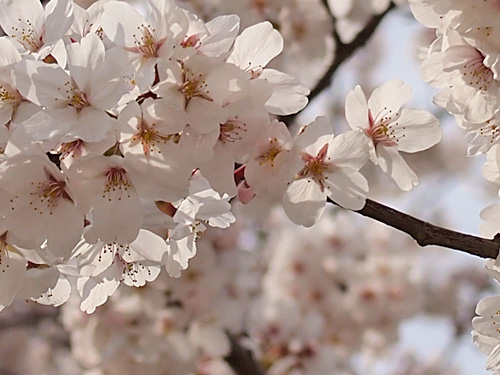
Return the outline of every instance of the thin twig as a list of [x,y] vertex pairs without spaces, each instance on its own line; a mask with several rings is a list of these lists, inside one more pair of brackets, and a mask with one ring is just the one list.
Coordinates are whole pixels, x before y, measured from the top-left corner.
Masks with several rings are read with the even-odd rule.
[[[496,235],[494,239],[487,239],[451,230],[434,225],[377,202],[367,199],[364,208],[355,212],[383,223],[408,234],[422,247],[430,245],[434,245],[457,250],[476,256],[483,258],[497,258],[500,246],[500,235]],[[329,199],[330,203],[337,204],[335,203]]]
[[[395,8],[395,6],[393,3],[382,13],[371,18],[366,24],[363,30],[361,30],[352,42],[347,44],[342,43],[334,27],[333,36],[336,43],[336,48],[335,57],[331,65],[312,90],[308,97],[309,101],[310,102],[326,88],[330,86],[333,76],[342,63],[346,60],[357,50],[365,45],[372,36],[385,15]],[[286,116],[281,116],[279,120],[287,124],[291,124],[300,111],[298,113]]]

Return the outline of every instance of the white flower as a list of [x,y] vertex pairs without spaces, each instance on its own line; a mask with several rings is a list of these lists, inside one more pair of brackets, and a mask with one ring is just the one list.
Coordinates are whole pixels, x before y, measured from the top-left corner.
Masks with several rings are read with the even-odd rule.
[[295,140],[295,149],[297,156],[295,164],[292,168],[297,171],[293,180],[289,185],[283,197],[283,206],[290,219],[295,223],[309,227],[316,223],[323,212],[328,197],[340,205],[348,209],[359,210],[364,206],[366,196],[368,192],[368,184],[366,180],[358,171],[368,159],[368,152],[366,143],[353,131],[342,134],[334,138],[333,130],[327,118],[319,116],[314,122],[303,128]]
[[173,0],[148,0],[151,11],[146,19],[130,5],[124,2],[112,1],[104,4],[104,12],[101,18],[101,23],[106,36],[114,43],[128,52],[128,63],[133,65],[137,72],[138,83],[140,87],[147,87],[153,83],[155,75],[154,67],[159,59],[168,59],[172,54],[175,34],[171,27],[176,26],[176,33],[182,33],[187,27],[188,22],[186,16],[178,8]]
[[295,113],[304,108],[308,101],[307,96],[310,90],[300,82],[297,78],[273,69],[265,69],[266,65],[275,57],[280,54],[283,48],[283,39],[279,32],[275,30],[270,22],[262,22],[244,30],[241,35],[236,38],[235,44],[230,56],[228,57],[227,62],[235,65],[249,74],[249,79],[262,79],[270,83],[273,88],[273,93],[266,103],[266,109],[273,114],[284,115]]
[[61,40],[70,27],[73,21],[73,2],[70,0],[54,0],[50,1],[44,10],[40,1],[34,0],[2,0],[0,3],[0,26],[6,31],[7,35],[20,44],[21,51],[34,54],[41,59],[54,52],[54,48],[58,43],[62,45]]
[[74,197],[69,181],[36,145],[31,144],[29,138],[20,128],[11,136],[5,152],[8,157],[0,166],[0,185],[11,197],[10,203],[11,207],[5,218],[10,241],[19,246],[29,249],[36,248],[42,245],[45,241],[48,248],[55,256],[67,258],[81,236],[83,228],[83,215],[77,211]]
[[121,149],[125,159],[136,174],[141,175],[143,178],[136,178],[134,182],[142,197],[153,200],[174,201],[185,197],[188,193],[189,181],[194,165],[192,160],[191,149],[183,144],[183,131],[188,121],[185,112],[172,106],[161,100],[146,99],[140,107],[135,101],[128,104],[126,108],[120,113],[119,122]]
[[23,124],[27,131],[35,140],[70,141],[77,139],[94,142],[104,139],[111,130],[116,121],[105,112],[117,106],[119,100],[126,92],[125,84],[121,81],[120,70],[113,66],[107,60],[104,46],[98,35],[90,34],[79,43],[73,43],[68,47],[69,67],[70,75],[57,65],[31,60],[23,60],[16,67],[15,73],[16,85],[21,94],[29,100],[45,109]]
[[113,155],[109,157],[99,156],[82,158],[72,164],[67,173],[73,184],[79,207],[82,213],[92,212],[93,225],[85,231],[85,237],[91,244],[100,240],[106,243],[118,242],[122,244],[131,243],[137,236],[141,227],[143,218],[143,211],[139,196],[131,178],[130,168],[121,157]]
[[438,119],[426,111],[400,108],[411,98],[411,88],[398,80],[393,80],[385,83],[374,90],[368,100],[359,85],[347,95],[345,108],[347,120],[352,129],[360,130],[360,137],[365,137],[365,141],[369,144],[371,161],[381,167],[383,171],[391,177],[402,190],[409,190],[418,183],[418,178],[400,155],[399,151],[412,153],[428,149],[440,141],[442,134]]
[[81,304],[81,310],[91,314],[97,306],[104,304],[109,296],[113,294],[117,287],[122,282],[129,286],[141,287],[157,278],[160,272],[163,258],[167,251],[167,244],[162,238],[151,232],[141,229],[136,239],[128,244],[120,244],[116,242],[106,243],[101,241],[91,244],[82,241],[75,250],[74,258],[77,262],[77,266],[82,276],[77,283],[79,292],[82,299]]

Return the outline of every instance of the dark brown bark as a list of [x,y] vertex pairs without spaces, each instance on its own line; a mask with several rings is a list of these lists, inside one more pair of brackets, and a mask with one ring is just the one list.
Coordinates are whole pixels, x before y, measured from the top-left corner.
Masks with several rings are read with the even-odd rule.
[[[383,223],[408,234],[421,246],[435,245],[461,251],[476,256],[483,258],[497,258],[500,246],[500,235],[496,235],[494,239],[487,239],[471,235],[458,232],[434,225],[377,202],[367,199],[364,208],[355,212]],[[329,200],[330,203],[337,204],[330,200]]]

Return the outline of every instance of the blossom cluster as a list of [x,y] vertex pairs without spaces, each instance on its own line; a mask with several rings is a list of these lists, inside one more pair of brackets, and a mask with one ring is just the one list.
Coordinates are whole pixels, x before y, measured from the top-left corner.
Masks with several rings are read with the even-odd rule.
[[[487,154],[486,162],[483,168],[483,175],[488,180],[500,186],[500,160],[499,156],[500,124],[500,91],[499,66],[500,46],[498,42],[499,32],[498,23],[500,8],[498,1],[488,0],[479,2],[461,1],[410,0],[410,5],[415,18],[425,26],[436,29],[437,37],[422,54],[422,75],[424,80],[440,90],[433,101],[454,116],[459,126],[465,130],[469,156]],[[479,302],[476,312],[479,316],[473,320],[473,340],[484,353],[489,355],[486,368],[496,374],[500,374],[500,335],[497,327],[500,306],[498,297],[487,297]],[[500,231],[500,203],[486,207],[481,213],[481,217],[484,221],[480,227],[481,235],[492,237]],[[496,280],[500,280],[499,259],[487,261],[486,267],[489,274]]]
[[258,205],[280,201],[292,222],[311,227],[323,213],[327,197],[343,207],[356,210],[364,206],[369,184],[359,171],[369,159],[387,173],[402,190],[410,190],[418,180],[399,153],[425,150],[442,138],[437,118],[424,111],[401,109],[411,96],[410,87],[395,79],[376,88],[368,100],[359,85],[346,99],[346,117],[353,130],[335,137],[329,120],[320,116],[295,136],[274,117],[296,113],[306,106],[309,90],[297,78],[266,66],[283,49],[283,38],[270,22],[262,22],[239,31],[239,16],[220,16],[206,22],[171,1],[149,0],[149,11],[145,17],[126,2],[100,0],[85,10],[69,0],[51,0],[44,9],[37,0],[1,0],[0,5],[0,25],[7,35],[0,39],[0,147],[0,252],[1,308],[10,304],[17,295],[43,304],[62,305],[71,295],[71,282],[75,282],[82,310],[91,313],[123,284],[139,287],[156,279],[164,267],[171,277],[179,277],[197,252],[197,240],[208,226],[226,228],[235,221],[229,200],[236,197],[243,203]]
[[[417,246],[404,235],[394,236],[390,229],[377,223],[370,223],[352,214],[331,210],[322,221],[312,228],[297,228],[280,212],[275,211],[266,225],[266,239],[256,245],[262,252],[242,251],[241,232],[234,226],[227,230],[210,229],[199,242],[200,252],[180,278],[171,280],[165,274],[143,288],[119,288],[106,304],[90,315],[78,311],[78,299],[71,299],[62,308],[63,322],[70,335],[72,354],[85,375],[95,374],[126,375],[147,370],[149,374],[184,374],[233,375],[233,371],[223,359],[229,352],[230,343],[225,333],[229,332],[234,340],[252,350],[256,359],[269,375],[280,374],[354,374],[354,353],[372,354],[376,358],[392,353],[390,346],[399,341],[398,327],[401,322],[427,310],[442,308],[441,314],[448,315],[457,308],[459,279],[451,278],[446,286],[435,285],[420,273],[417,266],[420,253]],[[449,297],[445,307],[428,289],[437,290]],[[388,374],[406,374],[399,369]],[[429,374],[415,370],[410,374]],[[401,255],[400,248],[407,250]]]

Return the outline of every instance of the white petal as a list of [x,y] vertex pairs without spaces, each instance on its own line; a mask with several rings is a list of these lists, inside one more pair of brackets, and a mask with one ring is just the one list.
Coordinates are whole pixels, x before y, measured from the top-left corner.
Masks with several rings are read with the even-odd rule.
[[318,184],[311,180],[304,178],[292,182],[288,187],[283,197],[283,206],[290,220],[297,224],[302,225],[306,227],[310,227],[318,221],[324,210],[326,202],[326,193],[322,192]]
[[283,50],[283,39],[280,33],[274,29],[271,23],[266,21],[246,28],[236,40],[233,50],[227,62],[232,63],[244,70],[256,69],[265,67],[269,61],[278,55]]
[[90,34],[82,39],[80,43],[72,43],[67,47],[68,55],[68,63],[71,76],[74,80],[81,91],[87,91],[87,84],[93,71],[100,66],[104,62],[105,50],[104,45],[99,37],[95,34]]
[[366,180],[359,172],[353,171],[348,171],[351,173],[343,173],[342,170],[328,175],[328,179],[325,182],[326,189],[325,191],[328,196],[336,203],[347,209],[356,210],[362,209],[365,205],[366,197],[368,193],[368,184]]
[[369,125],[368,106],[365,95],[363,91],[359,85],[357,85],[354,90],[350,91],[346,97],[345,110],[346,119],[352,129],[368,129]]
[[390,110],[395,113],[407,102],[412,98],[412,89],[402,81],[398,80],[392,80],[384,83],[373,91],[368,101],[368,107],[371,111],[373,117],[376,118],[380,113],[385,113]]
[[438,143],[442,137],[442,131],[439,125],[439,121],[436,117],[424,110],[408,109],[403,109],[400,116],[397,120],[398,125],[391,128],[394,132],[394,136],[398,141],[398,150],[406,152],[416,152],[428,149]]
[[77,280],[77,289],[81,297],[80,309],[89,314],[94,312],[97,306],[104,304],[107,300],[116,290],[120,284],[121,274],[122,276],[122,270],[119,262],[115,262],[110,268],[98,276],[91,278],[84,277]]
[[278,115],[288,115],[298,112],[306,106],[308,102],[307,96],[311,91],[295,77],[272,69],[264,69],[259,78],[268,81],[273,87],[273,92],[270,98],[265,104],[267,110],[271,113]]
[[378,144],[376,150],[378,158],[378,162],[382,170],[395,181],[399,188],[405,191],[408,191],[418,184],[418,178],[399,153],[396,147],[388,147]]
[[38,105],[50,108],[60,108],[66,106],[68,101],[68,95],[66,91],[71,81],[71,79],[65,71],[56,64],[47,64],[40,61],[30,60],[23,60],[15,66],[15,83],[18,90],[25,98]]
[[1,256],[0,271],[0,311],[11,304],[23,286],[25,281],[26,269],[26,261],[16,254],[12,252],[6,252],[1,249],[0,258]]
[[46,6],[45,10],[46,18],[44,28],[44,42],[47,44],[54,44],[62,39],[73,23],[73,1],[69,0],[51,0]]

